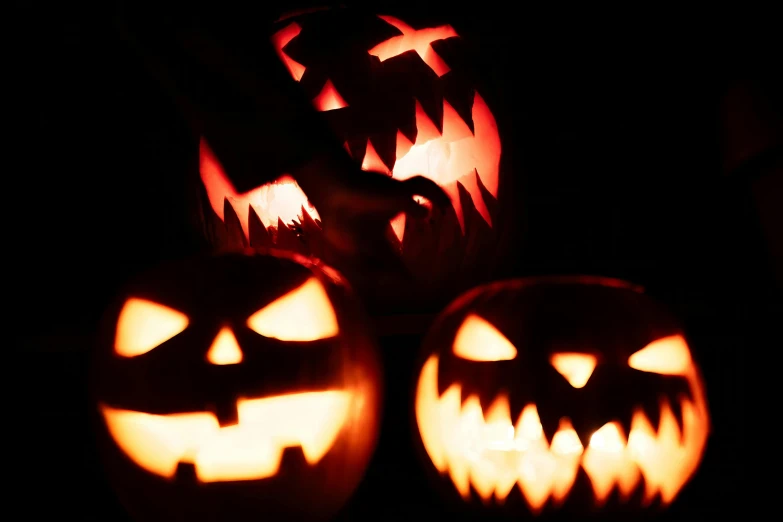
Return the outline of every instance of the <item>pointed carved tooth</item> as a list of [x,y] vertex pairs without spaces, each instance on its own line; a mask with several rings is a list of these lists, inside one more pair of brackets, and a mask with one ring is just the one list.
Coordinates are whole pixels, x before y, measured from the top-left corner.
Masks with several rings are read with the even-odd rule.
[[590,442],[582,460],[582,465],[591,480],[596,500],[599,506],[606,501],[616,484],[624,498],[630,496],[638,483],[640,475],[638,467],[626,449],[626,439],[618,422],[611,422],[604,425],[592,435]]
[[490,501],[495,490],[497,471],[491,464],[481,459],[475,461],[470,463],[469,469],[470,469],[469,475],[471,483],[478,494],[485,503]]
[[449,474],[457,490],[464,499],[469,500],[470,498],[470,487],[469,468],[467,462],[463,456],[461,456],[450,463]]
[[495,497],[498,503],[502,504],[510,493],[517,481],[515,468],[504,468],[497,471],[498,474],[496,480],[495,493]]
[[361,166],[362,170],[379,172],[384,174],[391,175],[391,172],[381,159],[370,140],[368,138],[367,142],[365,155]]
[[460,442],[460,436],[458,431],[460,419],[461,393],[461,387],[457,385],[452,385],[445,391],[440,400],[439,415],[440,433],[447,435],[440,439],[443,445],[444,461],[454,482],[458,489],[464,485],[456,481],[467,480],[467,468],[459,468],[464,459]]
[[656,449],[657,443],[656,433],[646,416],[640,408],[633,415],[629,435],[627,448],[630,456],[639,467],[641,472],[645,479],[645,502],[651,501],[658,491],[657,480],[655,473],[655,469],[657,457],[657,453]]
[[552,496],[556,502],[560,503],[564,501],[573,486],[579,468],[580,458],[583,452],[583,446],[576,432],[568,419],[563,418],[557,431],[552,440],[550,451],[557,461],[556,471],[553,482],[552,491]]
[[659,454],[657,464],[661,478],[657,481],[662,501],[668,504],[674,497],[687,479],[689,475],[685,470],[683,465],[688,457],[688,452],[683,450],[681,444],[682,434],[668,401],[664,401],[661,406],[660,423],[658,428],[656,448]]
[[499,424],[511,427],[511,420],[509,403],[507,395],[499,395],[493,402],[488,409],[485,418],[486,424]]
[[531,510],[536,514],[542,510],[550,496],[558,464],[555,458],[544,448],[537,448],[525,452],[521,455],[518,466],[518,484]]
[[454,108],[444,98],[443,121],[443,138],[448,142],[454,142],[466,138],[472,138],[473,134],[468,126]]
[[661,400],[656,397],[648,397],[636,402],[643,411],[654,431],[657,431],[660,423],[660,410]]
[[669,402],[669,406],[673,415],[675,423],[677,424],[677,427],[682,435],[684,431],[684,420],[683,416],[682,405],[685,399],[683,395],[673,402]]
[[550,453],[536,407],[532,404],[527,404],[521,413],[515,428],[516,434],[515,441],[521,452],[518,464],[518,484],[531,510],[536,513],[542,509],[549,497],[551,491],[557,464],[554,457]]
[[423,144],[431,140],[439,138],[441,134],[436,125],[424,110],[420,102],[416,99],[416,119],[417,135],[415,143],[417,145]]
[[229,199],[225,197],[224,202],[224,208],[223,212],[224,216],[224,223],[226,228],[228,244],[229,248],[240,248],[247,247],[247,236],[245,231],[242,226],[242,223],[237,213]]
[[299,441],[307,463],[312,466],[318,463],[332,446],[339,434],[349,413],[351,402],[350,394],[346,392],[336,392],[332,391],[326,400],[321,400],[321,406],[315,413],[310,415],[310,424],[318,428],[306,431]]
[[265,247],[271,247],[273,243],[270,235],[252,205],[248,205],[248,217],[249,239],[250,246],[254,248]]
[[396,157],[398,160],[406,155],[410,150],[413,145],[413,143],[403,134],[401,130],[398,130],[396,140]]
[[546,445],[546,442],[536,406],[533,404],[528,404],[523,409],[515,426],[516,439],[538,444],[542,442]]
[[423,366],[417,386],[415,408],[416,421],[424,448],[438,471],[442,473],[446,471],[448,465],[444,447],[447,440],[448,432],[443,430],[443,422],[441,418],[444,408],[444,403],[439,399],[437,386],[438,370],[438,356],[430,356]]

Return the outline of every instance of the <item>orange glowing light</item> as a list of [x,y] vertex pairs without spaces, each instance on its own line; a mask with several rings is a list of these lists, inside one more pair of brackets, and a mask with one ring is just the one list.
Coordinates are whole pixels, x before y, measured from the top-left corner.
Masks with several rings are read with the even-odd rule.
[[318,111],[329,111],[343,108],[348,106],[347,102],[346,102],[336,89],[330,80],[327,80],[323,88],[313,101],[313,104]]
[[243,354],[234,334],[230,328],[225,327],[220,330],[212,344],[207,354],[207,358],[210,363],[217,365],[222,365],[237,364],[241,362],[243,358]]
[[[496,120],[481,96],[475,92],[472,110],[473,132],[448,101],[444,99],[442,132],[424,111],[420,103],[416,102],[416,118],[417,136],[414,144],[398,130],[397,135],[396,162],[391,170],[380,158],[369,139],[361,169],[389,174],[396,179],[404,180],[419,174],[434,181],[448,193],[462,230],[465,226],[464,215],[459,195],[458,182],[468,191],[479,214],[491,227],[492,218],[482,196],[477,179],[493,197],[498,198],[501,145]],[[400,20],[390,16],[379,16],[386,22],[398,29],[402,34],[380,43],[367,52],[383,61],[412,50],[439,76],[449,73],[449,68],[431,47],[433,41],[459,36],[450,25],[417,30]],[[320,111],[336,110],[349,105],[328,80],[321,92],[312,103]],[[292,77],[298,81],[302,77],[298,69],[292,70],[291,59],[282,51],[282,47],[298,35],[301,29],[295,22],[275,34],[273,41],[281,57],[291,71]],[[390,224],[400,242],[404,236],[405,214],[395,216]]]
[[475,314],[471,314],[465,320],[456,334],[453,349],[455,355],[464,359],[475,361],[492,361],[511,360],[516,357],[517,351],[511,342],[491,324]]
[[632,355],[628,362],[629,366],[637,370],[667,375],[686,375],[692,366],[692,362],[689,349],[682,336],[672,336],[657,340]]
[[296,182],[289,175],[283,175],[276,181],[241,194],[237,192],[206,142],[202,138],[200,146],[200,175],[212,208],[220,219],[224,221],[224,200],[228,199],[237,215],[245,235],[249,238],[249,209],[252,207],[266,228],[277,227],[278,219],[287,224],[300,219],[304,208],[313,219],[320,219],[318,214]]
[[306,69],[303,65],[297,62],[283,52],[283,48],[301,32],[301,28],[297,23],[293,22],[273,35],[272,42],[278,56],[284,63],[288,69],[291,75],[296,81],[300,81]]
[[328,296],[322,284],[316,278],[311,278],[298,288],[281,297],[252,315],[248,320],[248,326],[254,331],[260,335],[285,341],[312,341],[332,337],[338,334],[339,330],[335,313]]
[[[559,428],[549,443],[546,439],[535,404],[528,404],[518,413],[514,424],[507,395],[500,393],[484,413],[476,394],[463,399],[461,383],[455,382],[440,396],[438,392],[438,356],[432,355],[424,364],[418,381],[415,404],[416,420],[424,447],[434,466],[443,474],[447,474],[460,494],[468,500],[471,484],[483,500],[503,502],[516,484],[532,511],[538,513],[550,499],[556,504],[565,500],[569,494],[580,466],[584,469],[590,480],[596,505],[602,505],[615,487],[626,500],[644,477],[645,499],[649,501],[659,494],[664,505],[671,503],[698,467],[705,447],[709,423],[705,399],[695,368],[691,366],[684,375],[690,383],[693,399],[680,398],[683,421],[681,430],[668,401],[660,404],[660,421],[657,433],[641,409],[634,412],[627,439],[619,422],[607,422],[586,440],[581,440],[567,418],[561,418]],[[582,369],[587,367],[586,359],[582,359]]]
[[488,192],[496,198],[498,193],[501,146],[496,121],[482,97],[475,92],[472,113],[474,128],[473,134],[454,108],[444,99],[443,134],[438,129],[417,101],[416,112],[418,134],[414,144],[410,145],[398,137],[398,158],[391,173],[395,179],[404,180],[420,174],[434,181],[444,189],[450,197],[461,226],[464,231],[464,219],[457,186],[457,182],[463,185],[470,195],[477,210],[488,224],[492,225],[492,219],[482,196],[477,180],[477,175]]
[[362,170],[379,172],[391,175],[391,173],[388,168],[383,162],[369,139],[368,138],[364,158],[361,166]]
[[574,388],[583,388],[588,381],[597,364],[597,358],[593,355],[577,353],[559,353],[551,356],[550,362],[561,375],[563,375]]
[[115,350],[118,355],[125,357],[134,357],[146,353],[183,331],[188,325],[189,321],[186,315],[161,304],[139,298],[131,298],[126,301],[118,317],[115,340]]
[[197,412],[167,415],[159,415],[113,408],[102,404],[100,409],[112,438],[123,452],[142,469],[159,476],[173,479],[179,462],[194,464],[197,478],[203,482],[254,480],[277,475],[284,448],[300,446],[309,465],[316,465],[331,448],[355,405],[350,392],[328,390],[237,401],[238,424],[220,428],[216,417],[211,412]]
[[368,51],[370,55],[377,56],[382,62],[388,59],[412,50],[416,52],[421,58],[439,77],[449,72],[449,68],[431,47],[431,42],[457,36],[456,32],[450,25],[446,25],[434,28],[428,28],[417,30],[400,20],[390,16],[378,16],[382,19],[399,30],[403,34],[391,38],[377,45]]

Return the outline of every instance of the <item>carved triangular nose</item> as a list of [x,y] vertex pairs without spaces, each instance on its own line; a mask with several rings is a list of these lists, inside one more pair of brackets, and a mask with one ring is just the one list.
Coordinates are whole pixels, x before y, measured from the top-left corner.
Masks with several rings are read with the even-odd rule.
[[232,331],[229,327],[224,327],[219,332],[213,342],[207,354],[207,358],[210,363],[218,365],[223,365],[236,364],[241,362],[243,358],[243,354],[235,337]]
[[559,373],[575,388],[581,388],[585,386],[593,372],[597,363],[597,359],[594,355],[575,353],[556,353],[550,358],[550,362]]

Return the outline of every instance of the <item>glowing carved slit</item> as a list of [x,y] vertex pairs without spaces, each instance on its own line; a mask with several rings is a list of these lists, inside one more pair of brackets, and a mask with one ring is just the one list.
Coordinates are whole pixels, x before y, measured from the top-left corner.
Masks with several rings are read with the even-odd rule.
[[222,167],[210,149],[205,140],[202,139],[200,149],[200,175],[212,208],[219,218],[224,222],[224,198],[228,200],[239,218],[244,235],[249,239],[249,210],[251,206],[266,228],[277,227],[278,219],[287,224],[302,218],[303,207],[313,219],[320,219],[318,214],[298,185],[290,176],[284,175],[273,182],[244,193],[238,193],[227,177]]
[[333,445],[348,415],[351,404],[351,393],[342,391],[321,391],[237,401],[239,424],[220,428],[214,413],[204,412],[160,415],[117,409],[102,404],[100,408],[113,439],[124,453],[143,469],[162,477],[173,478],[179,462],[194,464],[198,480],[205,482],[255,480],[273,476],[277,473],[284,448],[300,446],[308,463],[315,466]]
[[402,34],[380,43],[367,52],[372,55],[378,57],[382,62],[409,51],[414,50],[421,58],[439,77],[449,72],[449,68],[431,47],[431,42],[457,36],[456,31],[448,25],[432,28],[417,30],[400,20],[390,16],[378,16],[383,20],[398,29]]
[[301,28],[298,24],[294,22],[274,34],[272,38],[272,42],[278,56],[284,63],[288,69],[290,74],[296,81],[300,81],[305,71],[305,67],[291,58],[283,52],[283,48],[301,32]]
[[648,419],[640,410],[634,412],[627,443],[619,422],[609,422],[592,434],[586,449],[567,419],[562,419],[550,445],[545,438],[535,405],[527,404],[513,426],[507,397],[499,395],[484,415],[477,396],[471,395],[462,401],[460,384],[454,384],[438,397],[438,357],[432,355],[423,367],[418,384],[415,407],[417,422],[425,450],[440,473],[448,473],[457,490],[468,499],[471,484],[482,499],[503,502],[516,483],[533,512],[540,510],[548,500],[561,503],[568,496],[581,464],[590,479],[597,503],[601,505],[616,486],[626,498],[639,484],[641,475],[646,481],[645,497],[648,502],[658,493],[664,505],[670,503],[698,466],[707,436],[705,403],[698,393],[694,402],[684,398],[680,402],[683,415],[682,433],[668,402],[661,405],[659,430],[655,433]]

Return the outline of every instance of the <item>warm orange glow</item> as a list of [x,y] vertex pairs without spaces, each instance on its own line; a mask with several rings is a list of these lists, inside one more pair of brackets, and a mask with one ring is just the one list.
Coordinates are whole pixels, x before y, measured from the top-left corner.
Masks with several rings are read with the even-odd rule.
[[418,102],[416,106],[417,136],[415,143],[410,147],[409,140],[398,137],[398,157],[391,174],[396,179],[404,180],[417,175],[422,175],[434,181],[448,193],[464,231],[464,219],[457,186],[458,181],[468,191],[478,212],[491,225],[492,221],[487,207],[483,200],[476,178],[477,173],[487,191],[496,198],[498,193],[501,146],[496,121],[482,97],[476,92],[472,110],[474,129],[472,134],[467,125],[449,103],[444,100],[443,133],[438,132],[437,128]]
[[158,415],[112,408],[102,404],[100,408],[110,433],[120,449],[139,466],[153,474],[172,479],[180,462],[193,464],[198,479],[203,482],[253,480],[274,476],[278,471],[283,450],[287,447],[301,446],[306,460],[311,466],[317,464],[332,446],[351,410],[355,405],[350,393],[343,391],[325,391],[293,394],[259,399],[241,399],[237,402],[238,424],[221,428],[215,416],[210,411],[167,415]]
[[382,19],[399,30],[403,34],[391,38],[379,44],[367,52],[372,55],[378,57],[381,62],[412,50],[416,52],[427,65],[439,76],[446,74],[450,69],[431,47],[431,42],[457,36],[457,34],[450,25],[416,30],[399,19],[389,16],[378,16]]
[[368,138],[364,158],[361,166],[362,170],[379,172],[390,175],[392,175],[388,168],[383,162],[369,139]]
[[569,494],[580,465],[584,468],[591,482],[596,502],[599,506],[616,486],[626,498],[639,484],[641,476],[645,479],[647,501],[659,494],[664,505],[670,503],[698,467],[705,446],[708,430],[708,415],[700,384],[693,368],[687,375],[695,401],[682,398],[680,404],[683,414],[683,428],[681,433],[669,404],[661,404],[661,419],[657,434],[641,410],[634,413],[627,442],[619,422],[609,422],[593,433],[588,441],[581,441],[568,420],[564,417],[550,444],[546,441],[535,404],[526,404],[513,425],[507,397],[499,394],[484,415],[477,396],[471,395],[463,401],[461,385],[454,382],[440,397],[438,393],[438,356],[431,356],[424,365],[418,383],[415,406],[416,419],[425,449],[436,468],[443,474],[448,473],[457,490],[467,499],[472,485],[484,500],[504,501],[516,483],[533,512],[538,512],[550,498],[557,503],[563,501]]
[[347,102],[342,97],[338,92],[330,80],[327,80],[323,88],[313,101],[314,107],[319,111],[329,111],[343,108],[348,106]]
[[282,51],[284,47],[301,32],[301,28],[297,23],[293,22],[273,35],[272,40],[273,45],[279,57],[284,63],[292,76],[296,81],[300,81],[305,71],[305,67],[291,58]]
[[206,142],[202,139],[200,149],[200,173],[211,207],[221,220],[224,220],[224,200],[228,199],[239,219],[246,237],[249,237],[249,208],[252,207],[265,227],[277,227],[278,219],[287,224],[297,220],[301,220],[303,208],[315,219],[320,219],[316,210],[309,202],[297,183],[289,176],[283,175],[276,181],[241,194],[237,192]]
[[597,358],[593,355],[577,353],[559,353],[551,356],[550,362],[557,371],[575,388],[583,388],[587,383],[594,370],[597,363]]
[[115,339],[115,350],[117,354],[126,357],[134,357],[148,352],[183,331],[188,325],[188,317],[182,313],[155,302],[136,298],[132,298],[127,300],[119,314]]
[[207,354],[207,358],[210,363],[217,365],[224,365],[237,364],[241,362],[243,358],[243,354],[235,337],[231,329],[227,327],[223,327],[219,332],[213,342]]
[[461,326],[455,338],[453,349],[454,354],[461,358],[476,361],[492,361],[511,360],[516,357],[517,351],[513,344],[491,324],[475,314],[471,314],[465,320]]
[[628,364],[632,368],[642,371],[667,375],[686,375],[692,366],[690,352],[684,338],[677,335],[656,340],[632,355],[629,359]]
[[[468,191],[476,209],[488,224],[492,226],[492,218],[482,196],[478,180],[493,197],[498,198],[501,145],[495,118],[480,95],[475,92],[472,110],[473,132],[448,101],[444,99],[442,133],[425,112],[420,103],[416,102],[416,118],[417,136],[414,144],[398,130],[397,137],[396,163],[391,170],[392,177],[401,180],[420,175],[435,181],[449,194],[463,233],[465,229],[464,215],[459,195],[458,182]],[[421,58],[439,77],[449,73],[449,68],[431,46],[431,42],[458,36],[450,25],[416,30],[401,20],[390,16],[379,16],[402,33],[371,48],[368,53],[379,58],[382,62],[409,51],[415,51]],[[280,57],[285,63],[295,80],[300,81],[305,68],[283,53],[282,48],[300,33],[301,27],[294,22],[274,34],[273,41]],[[348,105],[328,80],[313,102],[317,109],[323,111],[339,109]],[[382,162],[372,143],[368,139],[362,170],[389,173],[390,168]],[[225,194],[236,195],[226,189],[225,181],[222,185],[215,183],[213,207],[221,206]],[[399,241],[403,239],[406,217],[402,214],[392,219],[392,228]],[[291,216],[299,215],[304,201],[298,199],[290,208]],[[275,225],[277,221],[274,212],[269,211],[267,221],[262,220],[266,226]],[[316,210],[306,205],[308,211],[312,216]],[[241,220],[243,215],[235,205]],[[217,213],[222,218],[222,208]]]
[[338,334],[339,330],[335,313],[328,296],[321,283],[316,278],[311,278],[301,286],[273,302],[251,316],[248,320],[248,326],[254,331],[260,335],[285,341],[312,341],[332,337]]

